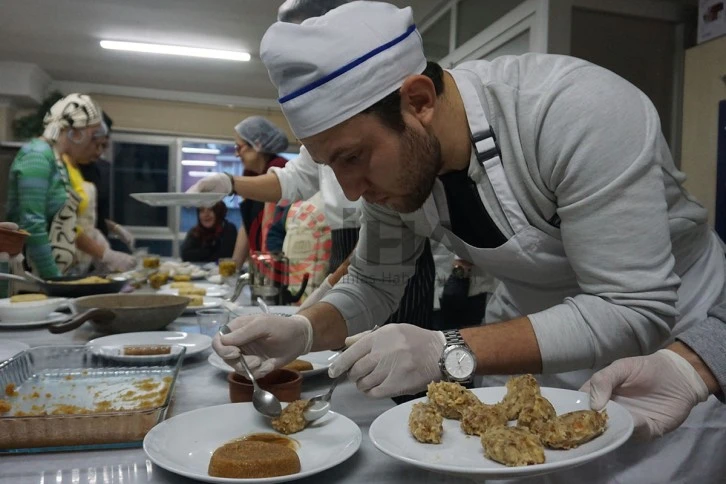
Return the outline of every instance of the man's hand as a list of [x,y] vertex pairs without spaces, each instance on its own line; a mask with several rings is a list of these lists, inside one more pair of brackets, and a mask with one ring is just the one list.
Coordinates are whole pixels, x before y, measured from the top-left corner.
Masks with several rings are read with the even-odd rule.
[[329,376],[334,378],[349,370],[349,379],[356,382],[358,389],[370,396],[378,398],[410,394],[420,391],[430,382],[440,380],[442,375],[438,364],[445,345],[445,338],[442,332],[425,330],[409,324],[389,324],[359,339],[333,361],[329,369]]
[[228,361],[234,361],[241,355],[245,355],[245,359],[255,377],[261,377],[275,369],[279,368],[292,361],[301,355],[310,352],[313,341],[313,330],[310,322],[306,317],[299,315],[289,317],[266,315],[246,316],[237,318],[226,325],[232,332],[223,336],[216,335],[213,341],[213,347],[219,356]]
[[596,373],[580,390],[590,394],[590,407],[595,410],[602,410],[610,399],[626,407],[633,416],[635,425],[634,435],[641,439],[650,439],[658,437],[677,428],[685,421],[693,407],[707,399],[709,392],[705,383],[688,361],[673,351],[665,349],[648,356],[635,357],[618,360]]

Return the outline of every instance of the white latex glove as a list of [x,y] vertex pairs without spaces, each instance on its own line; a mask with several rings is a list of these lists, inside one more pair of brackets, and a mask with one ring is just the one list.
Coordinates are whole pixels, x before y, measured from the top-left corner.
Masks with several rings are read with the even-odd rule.
[[214,337],[213,346],[218,355],[231,364],[242,354],[255,377],[262,377],[270,372],[291,362],[299,356],[310,352],[313,342],[313,331],[309,319],[301,315],[288,316],[262,315],[238,317],[227,325],[232,332],[222,337],[218,334]]
[[590,394],[590,405],[593,410],[602,410],[610,399],[626,407],[633,416],[635,425],[634,436],[640,439],[650,439],[658,437],[677,428],[685,421],[693,407],[707,399],[709,393],[706,385],[696,371],[684,358],[671,350],[660,350],[652,355],[620,359],[599,371],[580,389]]
[[133,250],[135,246],[135,238],[125,227],[110,220],[106,220],[106,224],[108,228],[108,230],[116,234],[129,248]]
[[412,394],[424,389],[429,382],[441,380],[442,376],[439,366],[439,361],[445,346],[445,338],[442,332],[426,330],[409,324],[389,324],[360,338],[334,360],[329,369],[329,376],[334,379],[349,369],[348,378],[355,382],[359,390],[368,395],[376,398]]
[[111,271],[124,272],[134,269],[137,263],[135,258],[128,254],[107,248],[104,252],[101,262]]
[[306,309],[315,304],[319,302],[327,293],[333,287],[330,283],[330,274],[317,289],[310,294],[299,308],[299,311]]
[[19,227],[16,223],[8,222],[0,222],[0,228],[2,228],[10,230],[17,230],[20,228]]
[[209,175],[201,179],[186,191],[186,193],[223,193],[227,195],[231,193],[233,188],[230,178],[226,173],[216,173],[215,174]]

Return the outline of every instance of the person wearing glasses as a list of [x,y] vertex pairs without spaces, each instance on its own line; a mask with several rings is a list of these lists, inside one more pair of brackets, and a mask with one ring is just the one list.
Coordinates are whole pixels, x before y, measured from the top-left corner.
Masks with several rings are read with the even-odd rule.
[[23,145],[10,167],[8,198],[8,219],[30,233],[25,245],[26,262],[34,273],[44,278],[55,277],[71,273],[78,262],[78,254],[83,252],[110,270],[119,271],[129,270],[135,266],[135,261],[131,256],[110,249],[107,244],[100,243],[84,231],[78,219],[88,211],[89,200],[79,167],[92,161],[96,155],[102,120],[101,109],[88,95],[73,93],[62,98],[53,105],[45,116],[43,135]]

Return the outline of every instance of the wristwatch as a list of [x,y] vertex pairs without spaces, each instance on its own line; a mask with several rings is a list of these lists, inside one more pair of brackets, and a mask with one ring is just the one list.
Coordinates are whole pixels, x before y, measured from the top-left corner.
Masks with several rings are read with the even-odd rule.
[[477,366],[477,362],[476,357],[469,347],[462,338],[459,330],[449,330],[443,331],[446,341],[446,345],[442,353],[439,363],[440,369],[444,376],[445,380],[452,382],[465,383],[471,382],[475,373]]

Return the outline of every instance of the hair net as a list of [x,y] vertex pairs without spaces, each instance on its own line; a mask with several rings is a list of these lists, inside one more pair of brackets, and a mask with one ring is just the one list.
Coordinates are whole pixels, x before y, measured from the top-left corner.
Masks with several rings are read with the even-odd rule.
[[55,103],[44,116],[44,128],[43,137],[52,141],[56,141],[61,131],[67,128],[84,128],[93,125],[102,123],[102,112],[98,104],[93,101],[90,96],[84,94],[72,93],[62,98]]
[[245,119],[235,126],[235,130],[240,137],[254,148],[258,152],[274,154],[282,152],[286,150],[288,146],[288,140],[286,134],[271,122],[265,118],[260,116],[253,116]]
[[323,15],[329,11],[342,5],[348,3],[353,0],[287,0],[278,8],[278,21],[294,23],[301,23],[302,21],[312,17],[318,17]]

